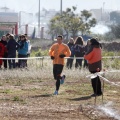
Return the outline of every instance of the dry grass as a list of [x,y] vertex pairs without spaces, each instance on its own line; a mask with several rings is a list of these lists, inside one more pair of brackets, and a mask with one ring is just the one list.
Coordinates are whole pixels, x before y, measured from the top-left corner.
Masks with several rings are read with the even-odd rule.
[[[105,104],[111,101],[115,104],[111,107],[120,114],[120,91],[119,87],[113,86],[107,83],[105,83],[104,95],[104,99],[102,102],[102,97],[97,97],[97,103],[98,104],[94,105],[95,101],[95,99],[90,97],[91,93],[92,95],[92,90],[91,85],[89,79],[84,76],[89,75],[89,71],[86,69],[80,69],[82,70],[77,69],[69,70],[65,67],[63,73],[67,76],[66,79],[65,83],[60,87],[59,95],[54,97],[53,93],[55,89],[55,80],[53,80],[52,69],[52,65],[50,60],[45,60],[44,63],[44,67],[41,67],[41,64],[37,63],[37,65],[33,65],[33,67],[26,69],[6,70],[7,71],[2,70],[0,74],[0,120],[35,120],[64,120],[62,119],[69,120],[95,120],[93,119],[100,120],[102,119],[107,120],[114,120],[115,118],[109,116],[104,113],[96,108],[97,106]],[[112,73],[108,74],[108,73],[104,76],[114,82],[120,82],[120,73]]]

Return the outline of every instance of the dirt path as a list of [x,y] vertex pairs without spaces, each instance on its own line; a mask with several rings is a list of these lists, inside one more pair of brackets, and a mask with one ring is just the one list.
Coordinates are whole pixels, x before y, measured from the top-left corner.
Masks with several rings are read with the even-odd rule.
[[[91,94],[92,90],[90,84],[85,81],[83,85],[82,81],[76,80],[75,81],[71,80],[70,80],[63,85],[61,85],[60,91],[58,96],[56,96],[52,95],[54,91],[55,86],[54,85],[54,81],[43,80],[40,82],[36,80],[37,81],[21,81],[21,84],[18,86],[14,85],[17,83],[12,84],[12,81],[8,83],[4,82],[2,86],[0,86],[0,120],[92,120],[96,119],[99,120],[103,119],[106,120],[115,120],[115,118],[113,117],[108,116],[99,110],[94,105],[94,99],[89,96]],[[104,102],[107,102],[112,100],[115,104],[114,108],[119,111],[119,109],[120,101],[118,97],[120,93],[117,88],[113,87],[111,90],[107,90],[111,87],[106,85],[106,89],[104,98]],[[98,96],[97,101],[97,105],[101,104],[102,102],[102,98]],[[114,94],[114,93],[116,90],[116,94]],[[112,97],[114,95],[114,100]],[[115,91],[113,93],[111,91]],[[18,82],[17,79],[16,82]]]

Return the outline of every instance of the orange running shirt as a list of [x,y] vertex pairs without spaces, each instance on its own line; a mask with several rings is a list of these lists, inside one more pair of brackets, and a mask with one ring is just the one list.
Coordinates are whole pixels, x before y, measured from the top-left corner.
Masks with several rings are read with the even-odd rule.
[[53,64],[60,64],[64,65],[64,58],[60,58],[59,55],[63,54],[67,56],[65,57],[69,57],[71,54],[70,50],[68,46],[66,44],[62,43],[60,44],[56,43],[52,45],[49,51],[49,55],[52,56],[54,56]]

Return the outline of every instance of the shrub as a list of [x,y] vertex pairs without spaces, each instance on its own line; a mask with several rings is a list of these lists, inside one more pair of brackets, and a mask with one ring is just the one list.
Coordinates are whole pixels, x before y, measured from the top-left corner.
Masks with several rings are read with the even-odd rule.
[[48,56],[48,50],[44,50],[38,49],[40,50],[34,53],[36,57],[43,56]]

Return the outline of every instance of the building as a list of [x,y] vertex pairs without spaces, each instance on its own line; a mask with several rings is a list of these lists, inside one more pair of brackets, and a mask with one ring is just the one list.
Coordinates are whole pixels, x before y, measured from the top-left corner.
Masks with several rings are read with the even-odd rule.
[[2,7],[4,8],[0,8],[0,37],[4,34],[9,33],[7,32],[12,33],[18,35],[18,13],[15,12],[6,7]]
[[97,22],[101,22],[101,21],[105,22],[109,22],[110,20],[110,10],[104,10],[101,8],[99,9],[91,9],[90,11],[92,14],[95,19],[96,17]]
[[[54,9],[46,10],[44,7],[40,12],[40,22],[41,34],[42,36],[40,37],[45,38],[50,38],[50,37],[47,32],[49,28],[48,27],[49,24],[51,19],[58,13],[60,13]],[[36,20],[35,18],[36,22],[36,26],[37,24],[38,26],[38,13],[36,13],[36,18],[35,16]],[[37,30],[37,26],[36,27]],[[44,28],[44,29],[43,30],[43,28]],[[42,33],[43,32],[45,33]]]

